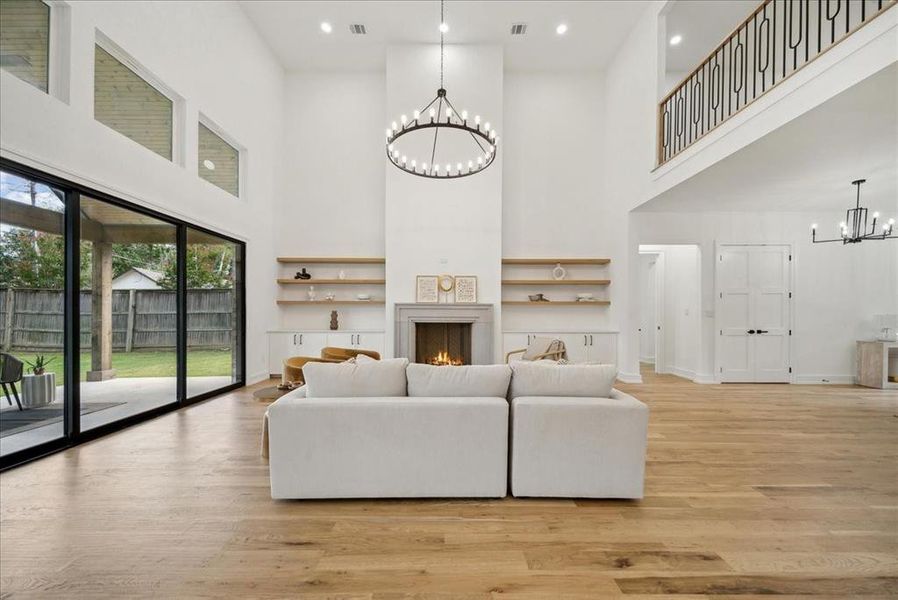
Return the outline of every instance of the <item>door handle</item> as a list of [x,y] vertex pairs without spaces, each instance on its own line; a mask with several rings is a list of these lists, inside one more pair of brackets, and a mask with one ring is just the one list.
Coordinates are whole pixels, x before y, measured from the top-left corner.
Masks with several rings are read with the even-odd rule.
[[592,346],[593,346],[593,335],[591,334],[590,333],[589,338],[590,341],[589,345]]
[[757,332],[758,334],[762,334],[770,332],[768,330],[764,330],[758,329]]
[[749,334],[754,334],[757,332],[753,329],[751,329],[746,332]]

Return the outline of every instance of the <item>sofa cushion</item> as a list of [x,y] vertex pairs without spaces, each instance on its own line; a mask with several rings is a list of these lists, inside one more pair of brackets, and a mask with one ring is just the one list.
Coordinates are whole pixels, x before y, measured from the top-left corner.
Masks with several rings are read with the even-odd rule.
[[308,398],[371,397],[394,397],[407,395],[406,370],[409,361],[404,358],[376,361],[364,361],[353,363],[307,363],[303,368]]
[[418,364],[409,364],[407,369],[408,395],[412,397],[506,397],[511,377],[511,369],[506,365],[437,366]]
[[610,396],[613,384],[617,374],[617,369],[614,365],[600,364],[559,364],[549,361],[515,361],[510,365],[513,373],[509,398],[528,396],[583,397],[593,397],[606,398]]

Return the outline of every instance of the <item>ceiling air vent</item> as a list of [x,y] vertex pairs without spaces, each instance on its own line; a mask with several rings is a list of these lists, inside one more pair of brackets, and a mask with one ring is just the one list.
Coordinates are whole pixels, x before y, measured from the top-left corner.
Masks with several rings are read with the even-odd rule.
[[511,35],[525,35],[527,28],[527,24],[523,23],[516,23],[511,26]]
[[352,34],[357,35],[364,35],[367,33],[365,25],[361,24],[351,24],[349,27]]

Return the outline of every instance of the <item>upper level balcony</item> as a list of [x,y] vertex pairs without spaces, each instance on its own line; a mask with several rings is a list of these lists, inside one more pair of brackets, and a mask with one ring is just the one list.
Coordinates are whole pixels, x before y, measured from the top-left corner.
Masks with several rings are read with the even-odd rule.
[[665,164],[763,96],[896,5],[898,0],[764,0],[750,14],[662,98],[658,106],[657,121],[657,166]]

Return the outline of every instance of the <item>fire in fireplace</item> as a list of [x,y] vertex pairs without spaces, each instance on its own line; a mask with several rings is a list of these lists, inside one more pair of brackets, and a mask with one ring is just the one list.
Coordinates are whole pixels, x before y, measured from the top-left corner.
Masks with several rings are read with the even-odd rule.
[[471,323],[425,323],[417,322],[415,326],[415,362],[434,365],[466,365],[471,364]]

